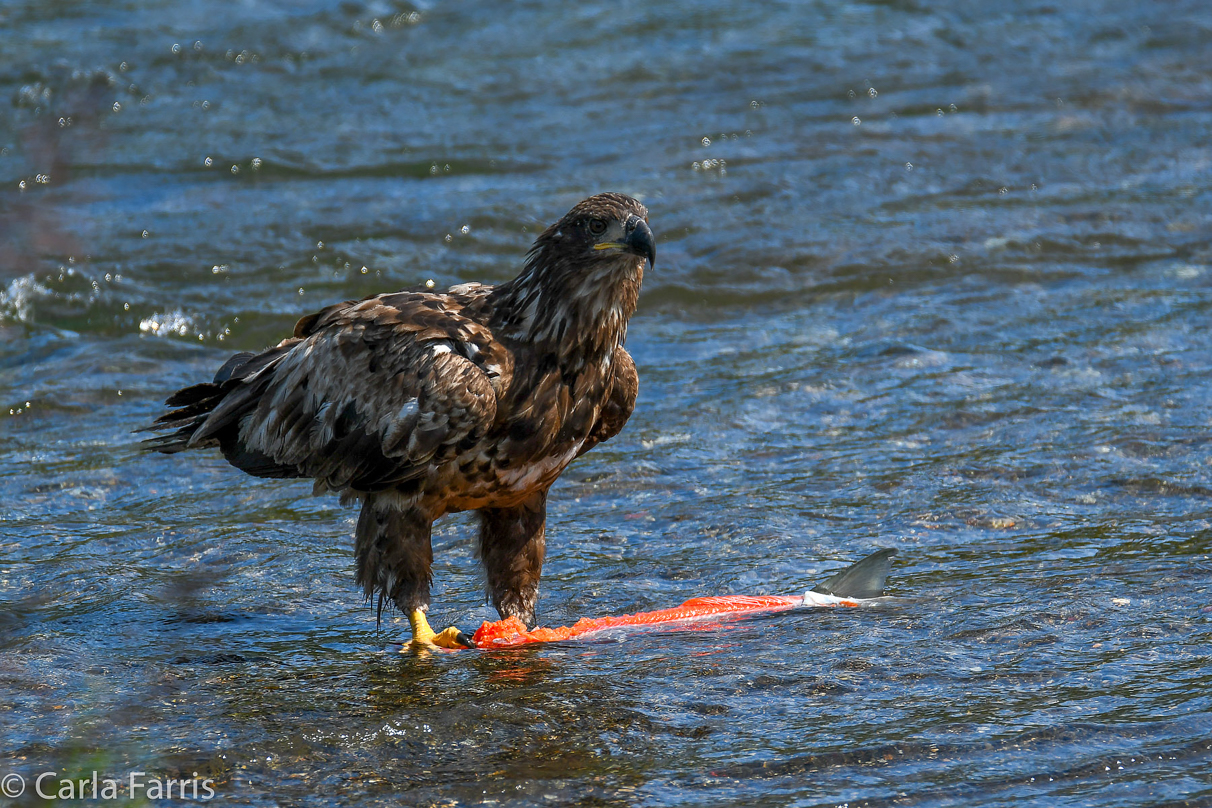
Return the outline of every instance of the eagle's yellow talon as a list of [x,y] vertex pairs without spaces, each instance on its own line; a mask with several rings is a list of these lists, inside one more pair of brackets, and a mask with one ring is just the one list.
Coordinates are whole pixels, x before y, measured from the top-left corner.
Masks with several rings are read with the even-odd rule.
[[451,626],[434,636],[431,640],[433,644],[443,648],[460,649],[472,647],[470,642],[464,633],[455,627]]
[[409,618],[413,636],[411,643],[404,649],[430,647],[434,646],[451,649],[458,649],[474,647],[473,643],[465,634],[455,627],[450,627],[439,633],[434,632],[428,623],[424,610],[417,609],[410,613]]

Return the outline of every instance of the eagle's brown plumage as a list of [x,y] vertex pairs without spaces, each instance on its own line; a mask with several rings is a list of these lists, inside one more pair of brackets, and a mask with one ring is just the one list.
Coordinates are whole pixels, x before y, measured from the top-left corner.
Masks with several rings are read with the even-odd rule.
[[404,291],[335,304],[299,320],[292,337],[259,354],[237,353],[219,370],[213,382],[181,389],[166,401],[175,410],[159,418],[152,428],[175,431],[146,442],[161,453],[216,446],[234,466],[259,477],[313,477],[317,490],[333,490],[363,503],[355,534],[357,577],[367,596],[385,598],[407,613],[428,607],[432,557],[431,524],[446,513],[475,509],[481,517],[480,550],[493,603],[501,614],[533,623],[543,558],[546,497],[552,483],[572,460],[620,431],[634,408],[638,381],[634,364],[623,346],[629,318],[635,310],[645,262],[656,257],[645,207],[631,197],[605,192],[581,202],[538,237],[519,276],[495,288],[471,282],[444,292]]

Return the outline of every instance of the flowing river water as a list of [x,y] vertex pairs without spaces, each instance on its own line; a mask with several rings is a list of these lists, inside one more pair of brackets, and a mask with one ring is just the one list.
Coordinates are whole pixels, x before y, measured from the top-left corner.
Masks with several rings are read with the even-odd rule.
[[[35,775],[206,778],[225,805],[1212,806],[1212,561],[1212,21],[1205,0],[1033,2],[600,3],[209,0],[189,2],[18,0],[0,5],[0,770],[29,782],[17,805],[39,805]],[[692,631],[489,653],[399,654],[407,621],[376,618],[352,584],[352,513],[300,482],[249,479],[213,453],[148,457],[133,436],[175,388],[206,379],[230,353],[276,343],[300,316],[330,302],[418,284],[510,279],[539,228],[599,190],[627,191],[648,204],[659,251],[627,339],[642,378],[639,405],[624,433],[573,464],[552,491],[540,618],[545,624],[673,605],[698,594],[795,594],[879,546],[898,547],[887,603],[874,609],[796,612]],[[435,531],[435,622],[472,629],[488,618],[470,518],[454,517]]]

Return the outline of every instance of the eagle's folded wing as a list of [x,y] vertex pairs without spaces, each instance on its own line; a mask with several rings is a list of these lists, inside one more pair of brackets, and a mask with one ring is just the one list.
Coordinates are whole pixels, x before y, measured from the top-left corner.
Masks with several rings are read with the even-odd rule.
[[162,418],[162,427],[184,427],[177,434],[156,440],[185,439],[182,448],[218,443],[231,463],[258,476],[315,478],[324,488],[375,491],[417,478],[475,445],[493,424],[498,399],[490,379],[471,359],[491,349],[491,334],[436,295],[403,293],[334,306],[300,321],[294,338],[260,355],[238,355],[226,364],[213,384],[184,389],[169,403],[183,408]]
[[611,439],[621,431],[633,412],[636,403],[638,391],[638,374],[633,360],[628,352],[620,345],[615,349],[609,393],[592,430],[578,452],[578,457],[601,443]]

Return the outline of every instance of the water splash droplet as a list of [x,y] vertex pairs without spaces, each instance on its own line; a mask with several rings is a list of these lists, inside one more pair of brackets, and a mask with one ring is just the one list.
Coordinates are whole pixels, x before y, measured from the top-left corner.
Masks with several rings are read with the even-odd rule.
[[912,163],[910,162],[906,162],[905,165],[905,170],[908,171],[912,171],[914,167]]
[[460,232],[464,235],[467,235],[470,231],[469,225],[465,224],[460,228]]
[[868,89],[868,93],[869,97],[874,98],[878,97],[878,91],[873,87]]
[[851,123],[855,126],[857,126],[861,125],[861,119],[856,116],[851,119]]
[[709,147],[712,142],[710,138],[706,136],[702,138],[701,142],[704,147]]
[[427,279],[425,282],[425,287],[428,289],[433,289],[435,286],[435,281],[432,279]]

